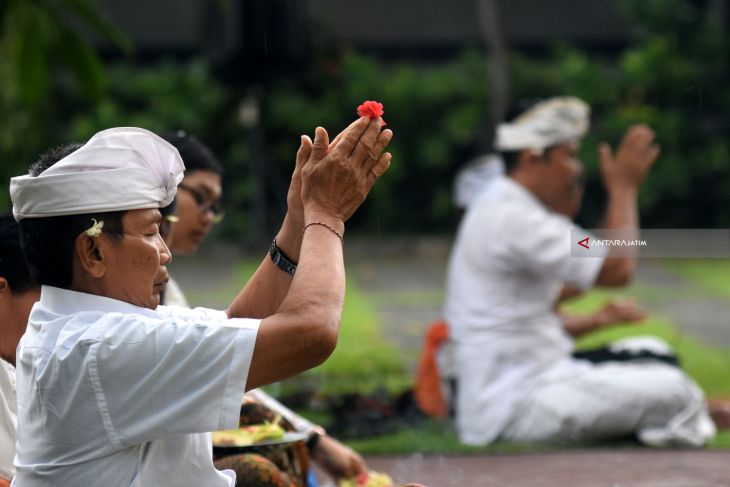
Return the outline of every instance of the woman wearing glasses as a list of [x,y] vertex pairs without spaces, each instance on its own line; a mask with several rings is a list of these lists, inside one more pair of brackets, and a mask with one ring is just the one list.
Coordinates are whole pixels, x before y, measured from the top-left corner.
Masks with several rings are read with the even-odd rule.
[[178,185],[177,204],[177,215],[184,215],[172,228],[171,250],[176,253],[183,254],[190,254],[196,251],[199,245],[209,233],[213,225],[221,221],[223,216],[220,203],[222,194],[221,179],[223,168],[209,149],[194,137],[180,131],[166,139],[178,149],[186,167],[183,181]]

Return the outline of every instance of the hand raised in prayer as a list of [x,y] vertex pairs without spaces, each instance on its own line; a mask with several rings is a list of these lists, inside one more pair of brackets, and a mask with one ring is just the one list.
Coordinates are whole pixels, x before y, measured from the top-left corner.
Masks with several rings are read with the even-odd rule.
[[[287,199],[289,214],[299,222],[303,221],[303,214],[304,210],[301,195],[302,180],[301,175],[302,168],[311,156],[313,143],[309,136],[302,134],[300,145],[296,155],[295,167],[288,192]],[[328,152],[332,151],[342,138],[344,134],[348,133],[360,120],[360,118],[351,123],[346,129],[341,132],[329,143]]]
[[302,180],[302,168],[309,158],[312,151],[312,140],[304,134],[301,138],[301,143],[296,155],[296,161],[295,166],[287,196],[287,201],[288,211],[292,218],[302,227],[304,223],[304,208],[301,196]]
[[614,156],[608,143],[601,144],[599,151],[601,162],[601,169],[604,182],[609,191],[619,189],[638,189],[645,178],[649,170],[659,155],[660,149],[654,141],[654,133],[647,125],[639,124],[631,127],[627,130]]
[[302,200],[305,213],[309,211],[313,213],[330,215],[344,222],[349,219],[364,200],[375,182],[389,167],[391,155],[383,151],[393,136],[389,128],[381,132],[382,122],[379,118],[372,120],[362,117],[342,132],[330,147],[328,133],[321,127],[317,128],[310,156],[302,168]]

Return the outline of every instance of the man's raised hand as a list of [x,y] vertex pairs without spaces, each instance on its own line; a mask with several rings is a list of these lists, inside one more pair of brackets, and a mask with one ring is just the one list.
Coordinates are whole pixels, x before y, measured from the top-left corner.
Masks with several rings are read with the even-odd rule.
[[654,133],[647,125],[639,124],[629,128],[625,134],[614,156],[608,144],[601,144],[599,150],[601,161],[601,169],[604,181],[608,189],[622,189],[627,188],[636,189],[640,186],[649,170],[659,155],[660,149],[654,141]]
[[391,155],[383,152],[392,137],[392,132],[388,129],[381,132],[382,123],[380,119],[371,120],[362,116],[336,137],[336,143],[330,144],[327,132],[319,126],[315,132],[315,138],[309,159],[302,169],[302,199],[306,212],[326,213],[343,221],[348,220],[357,208],[361,205],[375,182],[389,167]]

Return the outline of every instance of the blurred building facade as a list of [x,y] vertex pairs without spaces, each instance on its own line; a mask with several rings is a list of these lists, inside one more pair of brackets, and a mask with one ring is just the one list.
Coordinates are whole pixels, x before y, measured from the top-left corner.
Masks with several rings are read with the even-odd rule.
[[[612,54],[628,46],[637,36],[621,7],[621,0],[372,0],[368,2],[345,2],[337,0],[158,0],[98,0],[101,11],[130,37],[139,59],[155,59],[161,56],[204,56],[224,79],[256,83],[266,76],[289,73],[306,62],[313,42],[324,43],[338,49],[356,48],[389,57],[408,57],[432,59],[451,55],[467,46],[479,46],[494,42],[497,35],[503,47],[538,53],[562,41],[589,50]],[[690,0],[703,11],[708,11],[724,26],[730,25],[730,10],[727,0]],[[484,22],[484,5],[488,5],[497,18]]]
[[[304,55],[309,37],[322,34],[339,44],[389,53],[419,55],[457,50],[467,45],[480,43],[484,33],[479,23],[478,0],[372,0],[368,2],[344,2],[336,0],[248,0],[224,2],[217,0],[101,0],[100,5],[106,16],[129,35],[140,53],[150,55],[163,53],[206,54],[213,62],[224,63],[240,59],[271,58],[271,62],[295,60]],[[633,34],[616,0],[512,0],[498,2],[502,29],[507,45],[525,49],[542,49],[559,39],[598,49],[617,49],[629,43]]]

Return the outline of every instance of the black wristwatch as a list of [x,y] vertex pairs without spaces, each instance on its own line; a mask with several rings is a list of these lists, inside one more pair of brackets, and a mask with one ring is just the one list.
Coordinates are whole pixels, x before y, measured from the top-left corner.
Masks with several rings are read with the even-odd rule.
[[311,430],[305,443],[308,450],[310,454],[314,452],[318,445],[322,435],[323,434],[315,430]]
[[274,238],[270,246],[268,253],[270,256],[273,263],[281,270],[285,272],[291,276],[294,276],[297,266],[290,258],[283,253],[276,243],[276,239]]

